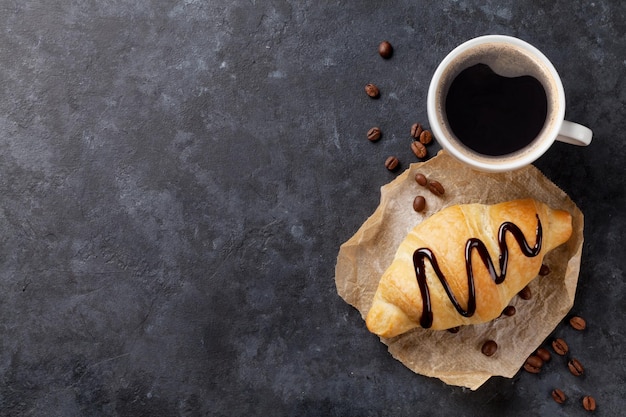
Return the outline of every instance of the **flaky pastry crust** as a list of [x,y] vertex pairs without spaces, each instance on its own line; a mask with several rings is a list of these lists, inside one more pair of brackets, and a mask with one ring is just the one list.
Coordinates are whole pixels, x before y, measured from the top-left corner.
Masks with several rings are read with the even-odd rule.
[[568,240],[572,233],[572,217],[567,211],[555,210],[534,199],[523,199],[491,205],[469,204],[451,206],[435,214],[412,229],[399,247],[392,263],[382,276],[366,319],[369,331],[386,338],[394,337],[421,325],[424,304],[416,275],[414,254],[417,249],[428,248],[435,256],[440,269],[452,292],[462,309],[467,310],[470,297],[465,251],[468,240],[477,239],[483,243],[495,266],[495,272],[500,275],[499,258],[502,250],[499,245],[498,232],[502,224],[509,222],[517,226],[530,246],[536,245],[538,227],[542,228],[540,250],[536,256],[526,256],[512,233],[504,233],[504,240],[509,253],[505,280],[497,284],[481,259],[474,251],[470,257],[474,280],[475,296],[475,311],[466,317],[456,309],[428,260],[424,261],[424,268],[432,312],[431,330],[442,330],[464,325],[483,323],[497,318],[515,295],[538,275],[545,254]]

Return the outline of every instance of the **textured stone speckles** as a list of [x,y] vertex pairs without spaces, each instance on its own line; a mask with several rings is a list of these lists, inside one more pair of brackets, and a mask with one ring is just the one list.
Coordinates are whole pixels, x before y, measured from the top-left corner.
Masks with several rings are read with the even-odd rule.
[[[586,150],[557,144],[536,164],[572,197],[585,213],[586,242],[577,309],[594,326],[566,338],[588,370],[585,383],[596,387],[620,385],[620,346],[625,345],[612,316],[598,314],[597,305],[620,312],[622,290],[620,271],[626,270],[618,242],[624,234],[624,143],[616,132],[624,131],[623,98],[625,7],[619,2],[488,2],[480,8],[468,1],[421,2],[311,2],[224,0],[53,2],[26,0],[3,5],[0,15],[0,321],[2,328],[0,351],[4,384],[0,388],[0,409],[9,415],[409,415],[419,411],[437,417],[462,409],[469,415],[515,415],[552,406],[550,381],[493,379],[476,393],[465,393],[412,374],[390,356],[364,327],[361,316],[338,298],[332,275],[339,243],[350,237],[378,204],[380,186],[389,181],[380,160],[389,154],[410,160],[406,128],[416,120],[427,120],[424,99],[434,68],[450,49],[471,37],[487,33],[514,34],[538,46],[554,62],[563,79],[568,102],[567,117],[592,127],[598,141]],[[605,413],[614,415],[620,399],[595,391]],[[374,147],[361,136],[374,124],[386,134]],[[383,38],[394,45],[394,57],[383,61],[375,50]],[[369,100],[361,88],[370,81],[386,92],[379,100]],[[582,336],[593,341],[594,355],[584,355]]]

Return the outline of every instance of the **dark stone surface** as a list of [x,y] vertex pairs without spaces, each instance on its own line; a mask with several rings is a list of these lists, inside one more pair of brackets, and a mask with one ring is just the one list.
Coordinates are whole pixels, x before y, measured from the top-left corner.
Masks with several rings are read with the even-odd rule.
[[[36,1],[0,1],[0,416],[227,416],[260,415],[367,416],[586,415],[579,400],[587,393],[596,397],[599,415],[622,415],[626,385],[624,275],[625,198],[626,4],[617,0],[589,2],[543,1],[472,2],[464,1],[317,2],[313,1]],[[466,39],[491,32],[519,36],[543,50],[562,75],[568,103],[567,117],[594,129],[594,142],[586,149],[556,143],[536,165],[575,200],[586,215],[586,240],[575,312],[587,318],[589,329],[579,334],[562,323],[554,333],[565,338],[588,371],[583,378],[572,377],[559,357],[541,375],[519,374],[513,379],[493,378],[475,393],[416,375],[392,358],[377,338],[368,333],[357,311],[337,297],[333,271],[338,248],[377,207],[380,187],[395,177],[382,166],[387,155],[396,154],[406,168],[413,160],[407,143],[410,124],[426,120],[425,97],[432,71],[447,52]],[[396,50],[391,60],[382,60],[377,53],[378,43],[387,38]],[[376,124],[383,129],[384,138],[374,145],[365,139],[365,131]],[[362,89],[368,81],[380,85],[381,99],[369,100]],[[562,407],[551,400],[550,391],[558,385],[570,398]]]

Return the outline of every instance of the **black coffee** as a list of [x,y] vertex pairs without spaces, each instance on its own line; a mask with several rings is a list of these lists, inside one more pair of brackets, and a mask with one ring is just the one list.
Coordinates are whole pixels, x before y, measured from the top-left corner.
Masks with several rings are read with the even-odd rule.
[[545,90],[539,81],[530,75],[510,78],[498,75],[486,64],[477,64],[462,71],[453,81],[446,98],[446,111],[450,128],[460,141],[477,153],[492,156],[505,155],[519,150],[531,143],[543,127],[547,113],[547,98]]

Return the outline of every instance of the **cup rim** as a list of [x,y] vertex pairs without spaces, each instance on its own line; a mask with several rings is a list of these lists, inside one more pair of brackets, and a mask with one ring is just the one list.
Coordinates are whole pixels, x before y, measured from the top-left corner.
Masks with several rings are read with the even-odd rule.
[[[557,138],[565,116],[565,98],[563,86],[560,77],[551,61],[537,48],[525,41],[515,37],[504,35],[483,35],[466,41],[456,47],[445,56],[436,69],[431,80],[427,97],[427,111],[430,127],[439,144],[453,156],[467,164],[483,171],[494,172],[501,172],[515,170],[530,164],[544,154]],[[473,47],[488,43],[502,43],[516,46],[527,51],[547,69],[556,87],[558,107],[556,111],[555,120],[550,128],[544,135],[549,138],[537,145],[532,151],[513,160],[504,161],[497,157],[485,157],[480,160],[469,157],[448,139],[439,125],[436,104],[436,98],[438,83],[444,72],[456,57]]]

